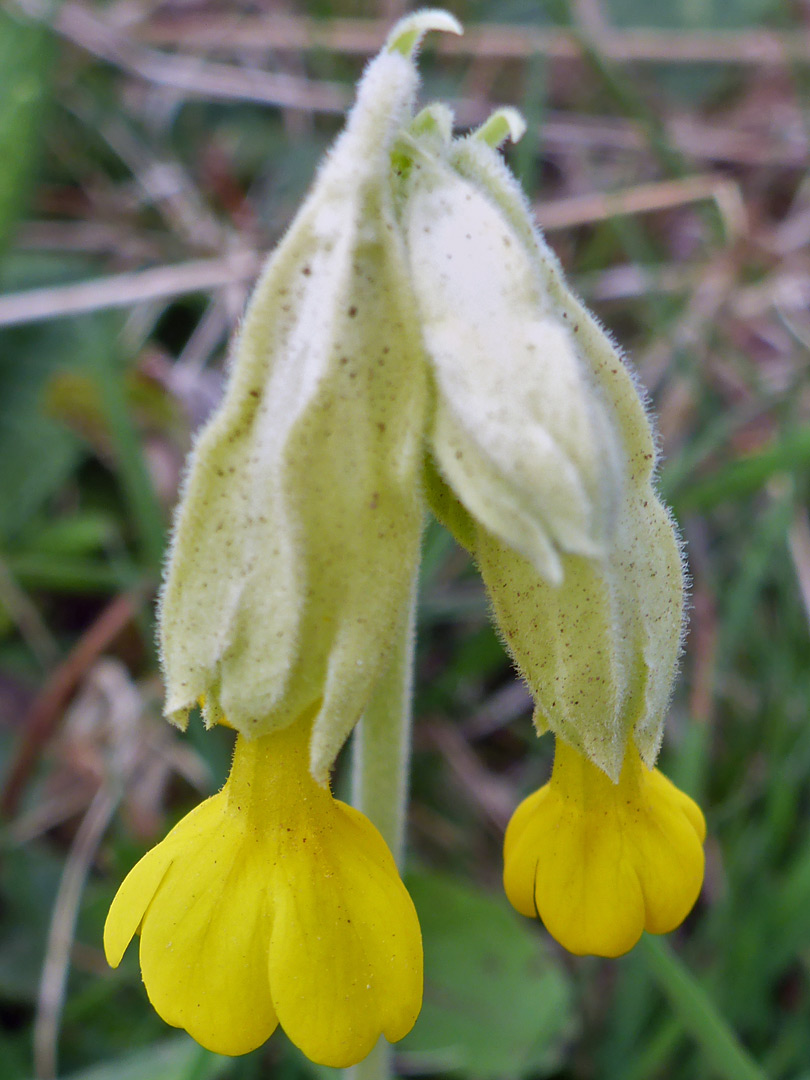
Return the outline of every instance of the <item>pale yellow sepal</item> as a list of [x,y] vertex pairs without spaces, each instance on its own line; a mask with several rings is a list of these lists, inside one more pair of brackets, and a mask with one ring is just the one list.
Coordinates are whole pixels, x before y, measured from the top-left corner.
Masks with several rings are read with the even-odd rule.
[[487,194],[439,158],[426,152],[415,160],[404,190],[401,213],[424,342],[435,378],[436,402],[430,444],[440,471],[471,515],[487,530],[527,558],[545,578],[558,584],[562,579],[561,553],[597,556],[603,549],[607,507],[619,483],[618,439],[593,388],[576,340],[576,331],[551,309],[532,261],[514,227]]
[[660,935],[678,927],[697,900],[703,879],[705,824],[700,808],[656,769],[649,770],[631,746],[618,784],[613,782],[585,757],[558,738],[552,779],[520,805],[510,821],[504,844],[504,886],[510,902],[522,915],[539,917],[553,937],[572,953],[617,957],[633,947],[644,929]]
[[[630,739],[650,766],[659,749],[682,634],[683,568],[675,530],[653,487],[655,449],[652,429],[631,374],[613,343],[568,288],[557,261],[535,227],[519,185],[485,137],[456,140],[439,161],[425,160],[410,181],[416,195],[407,213],[409,254],[445,252],[445,269],[437,271],[441,284],[416,291],[428,322],[426,343],[438,370],[434,453],[441,478],[453,489],[469,520],[462,527],[455,507],[456,533],[463,535],[480,565],[503,636],[535,695],[537,730],[551,729],[584,752],[612,778],[618,779]],[[548,347],[519,359],[539,322]],[[532,438],[539,425],[550,437],[551,449],[538,454]],[[440,483],[428,486],[428,498],[449,506]],[[472,369],[480,370],[471,393],[462,381]],[[439,305],[442,287],[453,303]],[[476,369],[476,348],[484,342]]]
[[[268,733],[321,702],[312,738],[312,770],[322,781],[347,735],[358,719],[384,663],[399,613],[407,603],[417,562],[422,513],[419,483],[427,409],[427,376],[405,255],[392,204],[390,154],[398,131],[410,121],[417,76],[409,53],[426,29],[455,29],[452,17],[427,11],[407,19],[391,39],[395,45],[371,62],[359,87],[357,103],[286,238],[269,261],[249,305],[234,355],[225,400],[196,443],[178,515],[159,614],[169,718],[183,726],[190,706],[204,696],[206,723],[228,721],[247,737]],[[399,43],[398,32],[414,37],[407,49]]]
[[648,480],[653,473],[656,457],[654,435],[643,404],[643,391],[638,387],[618,348],[591,313],[568,286],[558,260],[535,223],[531,208],[518,181],[502,159],[484,139],[467,138],[454,141],[448,160],[454,170],[473,184],[495,204],[521,241],[544,295],[549,311],[575,334],[577,353],[592,382],[609,405],[611,415],[621,436],[622,452],[636,483]]
[[422,948],[417,916],[389,851],[376,829],[361,813],[336,800],[310,777],[308,745],[311,725],[307,719],[277,733],[249,741],[238,738],[232,772],[223,790],[192,812],[130,872],[118,892],[106,921],[104,941],[108,961],[116,967],[134,933],[139,931],[142,975],[151,1002],[167,1023],[186,1029],[202,1046],[222,1054],[243,1054],[264,1043],[279,1022],[289,1037],[313,1062],[342,1068],[363,1060],[382,1035],[394,1042],[409,1032],[419,1012],[422,992]]
[[[567,738],[616,780],[622,768],[628,740],[628,720],[643,707],[640,690],[642,675],[640,644],[635,634],[628,640],[626,627],[621,626],[611,579],[600,560],[573,556],[562,557],[563,582],[558,586],[539,575],[533,565],[494,537],[479,528],[473,550],[488,591],[497,623],[505,642],[532,690],[535,701],[535,722],[539,732],[549,728]],[[632,667],[632,652],[637,655],[636,667]]]
[[539,732],[550,729],[583,752],[616,782],[631,744],[651,767],[658,753],[679,649],[682,617],[682,570],[680,553],[669,516],[651,490],[646,500],[626,489],[602,559],[567,555],[562,558],[564,581],[559,587],[541,577],[532,564],[479,527],[472,548],[484,578],[501,633],[535,697],[535,722]]

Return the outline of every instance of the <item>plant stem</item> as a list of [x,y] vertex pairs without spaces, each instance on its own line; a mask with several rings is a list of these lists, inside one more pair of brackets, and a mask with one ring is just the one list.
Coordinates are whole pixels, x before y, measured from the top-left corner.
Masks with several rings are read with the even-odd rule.
[[727,1080],[767,1080],[767,1076],[742,1045],[709,996],[666,943],[646,933],[638,944],[649,974],[669,1000],[683,1027],[701,1046],[717,1073]]
[[404,845],[406,811],[410,761],[412,674],[415,637],[415,594],[403,616],[397,639],[387,667],[377,685],[362,719],[355,732],[352,765],[352,803],[376,825],[389,847],[397,863],[401,867]]
[[[410,757],[412,682],[415,635],[416,588],[415,582],[411,600],[403,617],[389,663],[378,684],[354,736],[352,764],[352,803],[376,825],[400,867],[403,859]],[[368,1057],[346,1072],[347,1080],[389,1080],[392,1076],[392,1054],[390,1045],[382,1036]]]
[[346,1071],[347,1080],[389,1080],[393,1077],[392,1064],[392,1047],[382,1036],[369,1055],[362,1061]]

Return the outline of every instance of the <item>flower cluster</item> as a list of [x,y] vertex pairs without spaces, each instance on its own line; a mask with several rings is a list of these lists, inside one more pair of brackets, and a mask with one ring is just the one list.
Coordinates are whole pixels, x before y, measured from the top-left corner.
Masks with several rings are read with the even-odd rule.
[[505,838],[505,887],[517,910],[538,917],[570,951],[614,956],[632,947],[644,928],[659,934],[679,924],[694,902],[702,881],[704,824],[699,809],[654,769],[681,636],[683,567],[673,526],[653,487],[655,445],[647,415],[624,361],[594,319],[570,292],[555,258],[534,227],[520,188],[496,150],[523,131],[519,115],[504,108],[468,137],[453,138],[451,112],[439,103],[414,114],[415,50],[427,30],[461,31],[450,14],[424,10],[399,23],[359,84],[356,104],[286,237],[270,259],[250,302],[235,350],[225,399],[196,442],[177,519],[159,618],[169,718],[182,727],[198,701],[207,724],[225,723],[238,733],[232,772],[223,790],[192,812],[128,875],[111,908],[105,932],[107,958],[116,965],[137,931],[145,987],[159,1014],[215,1051],[240,1054],[263,1042],[279,1023],[312,1060],[337,1067],[361,1061],[382,1033],[393,1042],[409,1031],[420,1008],[422,959],[418,922],[389,850],[372,824],[329,793],[329,770],[386,671],[415,581],[423,516],[428,506],[472,553],[482,572],[500,630],[536,701],[535,724],[558,737],[552,780],[518,808]]

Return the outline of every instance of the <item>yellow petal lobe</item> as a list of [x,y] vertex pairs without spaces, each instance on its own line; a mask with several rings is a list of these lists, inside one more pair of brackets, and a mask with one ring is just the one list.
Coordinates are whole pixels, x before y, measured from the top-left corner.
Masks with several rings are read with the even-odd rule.
[[284,881],[278,880],[275,921],[270,950],[270,981],[280,1021],[287,1035],[313,1062],[338,1068],[348,1067],[366,1057],[383,1033],[391,1043],[400,1039],[413,1027],[422,1003],[422,954],[420,929],[413,904],[398,875],[392,856],[374,826],[360,812],[337,802],[330,820],[301,840],[298,850],[287,850]]
[[383,1033],[390,1041],[401,1039],[413,1025],[422,1003],[422,948],[417,916],[388,848],[373,825],[361,813],[333,799],[329,790],[314,781],[309,770],[312,712],[284,730],[251,740],[238,736],[231,774],[224,788],[181,821],[128,875],[111,907],[104,932],[109,962],[117,964],[134,932],[139,932],[141,969],[147,993],[155,1009],[168,1024],[183,1028],[206,1049],[231,1056],[248,1052],[265,1042],[280,1020],[291,1040],[316,1062],[340,1068],[356,1063],[368,1054]]
[[262,1044],[278,1025],[269,988],[265,959],[269,934],[267,879],[263,864],[267,851],[244,813],[231,813],[224,791],[204,804],[218,811],[204,834],[189,838],[187,850],[172,863],[141,925],[140,962],[145,985],[152,1005],[167,1023],[184,1029],[204,1047],[217,1053],[235,1055],[246,1053]]
[[615,783],[579,752],[558,738],[552,779],[518,806],[507,830],[504,848],[504,886],[511,903],[521,914],[539,917],[553,937],[572,953],[616,957],[630,950],[645,929],[653,933],[668,933],[681,923],[697,900],[703,878],[705,823],[699,807],[657,770],[649,770],[642,762],[634,746],[629,746],[619,782]]
[[146,854],[128,874],[115,896],[106,920],[104,930],[104,948],[107,961],[113,968],[118,966],[134,934],[139,931],[143,917],[177,853],[185,847],[190,837],[200,831],[204,831],[211,812],[209,805],[213,800],[207,800],[183,819],[166,837],[159,845]]

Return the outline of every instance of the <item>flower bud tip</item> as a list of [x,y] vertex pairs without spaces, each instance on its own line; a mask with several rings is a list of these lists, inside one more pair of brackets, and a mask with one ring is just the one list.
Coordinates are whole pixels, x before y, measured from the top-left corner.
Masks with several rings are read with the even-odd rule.
[[436,102],[425,107],[415,116],[409,127],[410,134],[414,136],[438,135],[443,143],[449,144],[452,138],[452,132],[454,116],[452,110],[443,103]]
[[385,46],[387,52],[398,52],[407,58],[412,57],[419,46],[424,35],[430,31],[441,31],[461,35],[463,31],[461,25],[453,15],[442,9],[425,9],[416,12],[399,21],[390,33]]
[[474,132],[473,139],[484,142],[492,148],[498,148],[507,138],[513,143],[518,143],[525,133],[527,126],[524,118],[519,111],[511,107],[504,107],[493,112],[483,125]]

